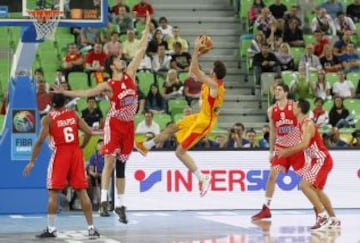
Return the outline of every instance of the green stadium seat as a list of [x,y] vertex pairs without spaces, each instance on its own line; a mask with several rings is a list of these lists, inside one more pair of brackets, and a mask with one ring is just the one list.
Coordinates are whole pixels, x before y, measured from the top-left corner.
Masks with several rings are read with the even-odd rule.
[[183,117],[184,119],[184,115],[182,113],[178,113],[173,116],[173,121],[176,122],[182,119]]
[[289,86],[290,86],[293,80],[295,79],[296,75],[294,72],[290,71],[282,71],[281,75],[282,77],[283,82]]
[[326,100],[323,106],[324,110],[326,110],[328,113],[333,106],[334,102],[333,100]]
[[71,72],[69,75],[69,79],[68,81],[70,86],[72,90],[86,89],[90,88],[88,86],[87,75],[86,73],[80,72]]
[[332,88],[334,84],[334,83],[338,81],[339,79],[338,75],[336,74],[338,73],[326,73],[325,79],[331,86]]
[[87,102],[86,98],[80,98],[77,102],[77,109],[80,115],[81,115],[81,111],[87,108]]
[[290,53],[294,58],[295,66],[298,66],[301,56],[304,54],[305,50],[304,48],[298,47],[291,47],[290,49]]
[[180,72],[178,76],[179,76],[179,80],[183,82],[184,82],[189,76],[188,72]]
[[135,123],[135,129],[137,127],[139,123],[145,119],[143,114],[136,114],[134,119]]
[[161,130],[162,130],[166,127],[167,123],[171,122],[172,121],[172,117],[168,114],[154,114],[153,120],[158,124],[159,124]]
[[175,100],[169,100],[168,103],[168,111],[173,117],[176,114],[181,113],[181,114],[183,113],[183,109],[187,106],[188,106],[187,101],[185,100],[173,99]]
[[250,34],[245,34],[247,35],[242,35],[240,38],[240,55],[241,59],[246,58],[248,55],[248,49],[251,45],[252,41],[254,37],[254,36]]
[[142,92],[146,95],[147,95],[149,91],[151,86],[154,82],[154,74],[151,72],[137,72],[136,75],[136,79],[137,77],[139,87]]
[[[283,4],[285,4],[289,10],[292,6],[297,6],[298,4],[298,0],[283,0]],[[272,3],[275,1],[271,1]]]
[[306,45],[309,44],[314,44],[315,42],[314,36],[312,35],[304,35],[303,38],[304,36],[304,41]]
[[360,73],[358,72],[354,73],[356,72],[353,72],[346,74],[347,80],[351,81],[353,84],[355,88],[355,91],[357,87],[360,79]]
[[241,0],[240,7],[240,17],[245,24],[246,22],[246,26],[248,26],[248,20],[249,12],[250,8],[253,3],[253,0]]
[[0,115],[0,131],[2,131],[5,120],[5,115]]
[[130,9],[131,10],[133,6],[139,2],[138,0],[127,0],[125,1],[125,5],[127,5]]
[[107,100],[101,100],[99,103],[99,108],[101,111],[104,117],[106,116],[110,108],[110,102]]

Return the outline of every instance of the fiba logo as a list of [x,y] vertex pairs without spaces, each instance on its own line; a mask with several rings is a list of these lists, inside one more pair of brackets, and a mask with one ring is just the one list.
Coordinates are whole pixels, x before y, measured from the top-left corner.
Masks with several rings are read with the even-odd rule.
[[32,110],[27,110],[15,111],[14,109],[13,114],[13,132],[16,133],[30,133],[35,132],[35,112]]

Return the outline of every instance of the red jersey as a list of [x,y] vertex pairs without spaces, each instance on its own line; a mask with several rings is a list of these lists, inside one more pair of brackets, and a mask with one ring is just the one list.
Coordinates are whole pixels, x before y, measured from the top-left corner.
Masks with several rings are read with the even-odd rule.
[[78,117],[74,111],[66,109],[58,110],[51,111],[48,115],[51,121],[50,126],[50,144],[52,148],[55,148],[62,145],[72,145],[79,146],[78,125]]
[[86,57],[86,64],[88,64],[93,67],[102,66],[104,66],[107,56],[104,52],[98,53],[98,54],[93,51],[90,51]]
[[299,143],[301,139],[300,129],[297,126],[297,120],[293,112],[293,107],[294,103],[292,100],[288,100],[286,105],[282,110],[277,103],[273,105],[272,110],[271,118],[273,122],[275,127],[276,137],[275,145],[281,147],[290,147],[295,145]]
[[[315,125],[315,133],[313,137],[311,138],[309,146],[304,150],[305,156],[310,159],[314,159],[318,161],[322,161],[326,158],[324,157],[330,156],[328,149],[326,147],[323,142],[322,137],[319,132],[317,127]],[[302,130],[302,125],[306,122],[312,122],[312,120],[308,118],[305,118],[299,125],[300,130]]]
[[82,56],[83,55],[79,52],[78,52],[74,54],[67,54],[64,58],[65,61],[68,62],[75,61],[81,58]]
[[108,118],[115,118],[122,121],[133,121],[136,113],[138,101],[137,88],[135,83],[131,77],[127,74],[123,72],[123,76],[121,80],[114,80],[112,79],[108,80],[108,83],[111,87],[113,91],[112,97],[110,99],[111,106],[108,114]]
[[154,11],[152,5],[145,3],[139,3],[135,5],[134,5],[132,9],[133,12],[136,12],[136,16],[139,17],[145,17],[148,10],[150,16],[154,14]]

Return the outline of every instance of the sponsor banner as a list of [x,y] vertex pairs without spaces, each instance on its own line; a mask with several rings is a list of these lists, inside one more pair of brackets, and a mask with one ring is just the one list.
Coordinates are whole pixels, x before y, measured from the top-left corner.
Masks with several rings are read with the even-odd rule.
[[[126,191],[127,205],[130,210],[195,210],[218,209],[259,209],[265,200],[265,190],[269,172],[269,153],[265,151],[191,151],[190,154],[203,172],[212,175],[211,187],[206,197],[200,198],[197,178],[177,159],[174,152],[150,152],[147,157],[143,157],[138,153],[134,152],[127,163],[126,172]],[[349,150],[347,151],[332,151],[334,162],[334,168],[329,176],[325,191],[332,201],[334,208],[357,208],[360,204],[360,197],[354,197],[360,190],[360,151]],[[277,209],[313,208],[300,190],[298,185],[300,178],[291,170],[287,175],[281,173],[277,180],[275,192],[272,202],[272,208]]]
[[31,151],[36,139],[36,115],[35,110],[31,109],[13,109],[11,115],[12,113],[12,118],[11,122],[12,126],[11,131],[12,131],[11,142],[11,160],[28,160],[31,155]]

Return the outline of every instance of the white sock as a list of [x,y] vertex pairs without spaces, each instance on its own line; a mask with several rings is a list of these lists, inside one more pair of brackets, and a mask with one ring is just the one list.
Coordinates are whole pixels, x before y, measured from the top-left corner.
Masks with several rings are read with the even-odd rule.
[[56,215],[54,214],[48,214],[48,229],[50,233],[54,232],[56,229],[55,223],[56,217]]
[[150,150],[150,149],[156,145],[153,139],[150,140],[143,143],[144,147]]
[[125,195],[123,194],[118,194],[117,196],[116,207],[120,207],[125,205]]
[[198,180],[202,180],[204,177],[204,176],[200,170],[198,168],[197,170],[193,172],[197,178]]
[[101,202],[106,202],[107,200],[108,190],[102,189],[101,190]]
[[318,216],[322,218],[327,217],[327,214],[325,210],[321,211],[323,212],[318,213]]
[[265,203],[264,203],[269,209],[271,202],[272,198],[270,197],[266,197],[265,199]]
[[88,230],[90,230],[95,229],[94,225],[88,225]]

